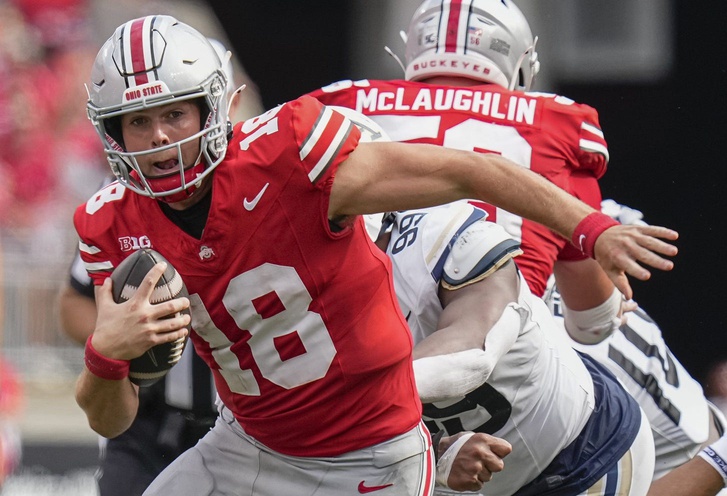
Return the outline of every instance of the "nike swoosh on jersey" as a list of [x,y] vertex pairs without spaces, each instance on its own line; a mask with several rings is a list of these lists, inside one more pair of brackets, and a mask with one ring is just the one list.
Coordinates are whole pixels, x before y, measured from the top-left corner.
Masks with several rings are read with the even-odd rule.
[[365,481],[361,481],[358,486],[358,490],[360,494],[364,494],[377,491],[378,491],[394,485],[392,483],[378,486],[367,486],[365,485]]
[[244,208],[249,211],[253,210],[261,198],[269,185],[269,183],[266,183],[256,196],[250,201],[246,198],[244,198]]

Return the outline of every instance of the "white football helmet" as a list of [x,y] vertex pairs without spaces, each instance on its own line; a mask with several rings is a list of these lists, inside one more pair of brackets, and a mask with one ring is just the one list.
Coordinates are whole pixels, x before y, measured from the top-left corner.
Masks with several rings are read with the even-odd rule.
[[539,69],[535,44],[529,24],[517,6],[509,0],[425,0],[412,17],[406,36],[406,58],[405,79],[415,81],[435,76],[458,76],[497,84],[508,89],[529,90]]
[[[123,185],[141,195],[153,197],[169,202],[175,202],[185,199],[198,187],[200,183],[224,158],[228,140],[227,91],[227,78],[219,56],[207,38],[191,27],[168,15],[153,15],[129,21],[118,27],[98,53],[92,70],[87,109],[89,117],[101,138],[112,171]],[[201,130],[188,138],[166,146],[138,152],[127,152],[124,147],[120,125],[120,116],[126,113],[163,105],[176,101],[199,99],[202,111]],[[136,158],[168,149],[177,149],[180,168],[164,176],[144,177]],[[183,164],[181,146],[193,140],[200,140],[200,155],[193,164]]]
[[227,78],[227,84],[226,88],[228,93],[229,98],[237,88],[235,85],[233,66],[231,55],[232,55],[223,43],[216,39],[208,37],[208,40],[215,50],[223,65],[223,69]]

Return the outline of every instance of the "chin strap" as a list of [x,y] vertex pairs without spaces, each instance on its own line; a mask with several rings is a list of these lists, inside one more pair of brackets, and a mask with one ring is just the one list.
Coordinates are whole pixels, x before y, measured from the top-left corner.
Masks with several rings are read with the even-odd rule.
[[401,67],[402,71],[406,72],[406,68],[401,60],[388,46],[384,46],[384,49],[398,64]]
[[538,39],[537,35],[531,46],[522,53],[517,62],[508,87],[511,91],[515,89],[519,75],[520,68],[528,55],[529,59],[527,62],[530,67],[530,76],[528,81],[523,81],[523,85],[524,91],[528,91],[530,88],[540,68],[540,63],[537,59],[537,53],[535,49]]

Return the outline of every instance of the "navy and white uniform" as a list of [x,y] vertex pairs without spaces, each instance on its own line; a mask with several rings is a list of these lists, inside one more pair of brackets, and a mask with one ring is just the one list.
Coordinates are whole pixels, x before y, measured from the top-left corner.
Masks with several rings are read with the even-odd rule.
[[[694,379],[673,354],[665,342],[661,329],[642,308],[626,313],[626,323],[607,339],[596,345],[583,345],[573,341],[572,346],[607,367],[622,383],[626,389],[637,401],[649,419],[653,432],[656,458],[654,480],[659,478],[694,457],[708,437],[712,418],[710,410],[714,412],[718,430],[723,428],[724,417],[705,398],[701,385]],[[559,323],[562,334],[568,336],[564,328],[560,295],[551,277],[545,299]]]
[[[482,493],[491,496],[520,495],[578,495],[591,488],[593,494],[626,495],[646,494],[653,467],[653,442],[640,408],[603,366],[574,350],[561,332],[544,302],[532,294],[521,275],[518,303],[528,314],[513,345],[496,364],[488,380],[465,397],[424,405],[424,419],[431,431],[446,430],[449,435],[464,430],[483,432],[508,440],[514,448],[505,460],[505,468],[484,485]],[[469,277],[475,280],[512,256],[518,245],[500,226],[486,221],[484,212],[463,201],[444,206],[392,214],[393,228],[387,251],[392,260],[396,293],[416,344],[436,331],[442,307],[438,295],[445,265],[459,239],[459,250],[473,250],[468,257],[479,260]],[[466,242],[468,237],[487,242]],[[439,494],[453,494],[438,487]]]

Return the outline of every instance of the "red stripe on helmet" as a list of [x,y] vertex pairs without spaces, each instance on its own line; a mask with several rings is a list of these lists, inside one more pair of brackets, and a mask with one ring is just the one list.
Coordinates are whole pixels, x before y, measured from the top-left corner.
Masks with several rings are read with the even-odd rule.
[[452,0],[450,3],[447,23],[445,43],[445,52],[457,52],[458,27],[462,8],[462,0]]
[[143,29],[144,25],[144,19],[138,19],[132,23],[130,34],[130,49],[132,61],[132,66],[134,74],[135,82],[138,85],[144,84],[148,82],[148,77],[146,73],[146,67],[144,53],[144,33]]

